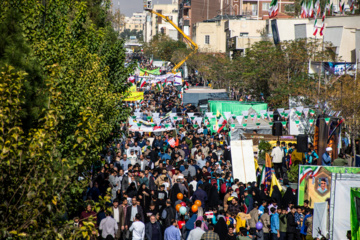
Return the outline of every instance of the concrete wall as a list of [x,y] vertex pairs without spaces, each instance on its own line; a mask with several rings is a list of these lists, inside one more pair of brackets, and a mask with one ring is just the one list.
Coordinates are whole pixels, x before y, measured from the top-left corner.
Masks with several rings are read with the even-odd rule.
[[[224,24],[226,20],[220,20],[222,21],[210,22],[202,22],[196,23],[193,29],[193,35],[192,40],[198,45],[200,53],[201,52],[215,52],[224,53],[226,50],[226,36],[224,28]],[[207,34],[210,38],[210,40],[209,44],[205,44],[205,38]]]
[[[152,28],[151,38],[157,34],[161,33],[161,29],[163,28],[166,35],[170,36],[172,39],[177,40],[178,38],[177,33],[175,36],[172,32],[177,31],[171,24],[162,19],[160,24],[160,21],[156,14],[152,14],[151,23],[151,30]],[[172,4],[154,4],[153,7],[153,11],[161,11],[161,15],[168,16],[176,25],[178,22],[178,6],[177,2]]]

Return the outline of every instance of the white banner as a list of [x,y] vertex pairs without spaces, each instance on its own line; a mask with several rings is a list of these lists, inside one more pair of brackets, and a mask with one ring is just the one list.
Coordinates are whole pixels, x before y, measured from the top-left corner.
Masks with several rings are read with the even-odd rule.
[[283,108],[278,108],[277,110],[279,114],[283,113],[285,109]]
[[153,118],[159,118],[159,113],[152,113]]
[[244,116],[248,116],[249,112],[250,111],[242,111],[242,115]]
[[201,126],[202,121],[202,117],[196,117],[195,120],[197,124],[197,125]]
[[194,113],[187,113],[187,114],[190,118],[194,116]]

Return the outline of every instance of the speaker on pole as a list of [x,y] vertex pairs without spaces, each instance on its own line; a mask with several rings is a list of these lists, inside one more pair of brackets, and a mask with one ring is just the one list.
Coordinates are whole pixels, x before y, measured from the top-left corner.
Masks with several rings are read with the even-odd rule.
[[281,122],[274,122],[273,126],[272,127],[272,135],[275,136],[282,136],[282,133],[283,127]]
[[302,134],[297,136],[297,150],[298,152],[302,152],[305,153],[307,151],[308,147],[308,135],[304,134]]

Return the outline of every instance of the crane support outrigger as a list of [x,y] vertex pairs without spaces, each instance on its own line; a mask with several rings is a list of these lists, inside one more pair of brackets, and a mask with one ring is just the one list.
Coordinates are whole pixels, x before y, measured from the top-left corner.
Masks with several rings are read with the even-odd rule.
[[152,9],[152,0],[144,0],[144,10],[148,11],[153,14],[158,15],[156,16],[160,17],[170,24],[183,36],[186,41],[185,41],[192,50],[193,51],[189,54],[172,68],[171,72],[174,73],[176,73],[177,69],[185,63],[190,57],[196,53],[198,49],[198,45],[191,40],[191,38],[184,33],[168,16],[165,16],[157,12]]

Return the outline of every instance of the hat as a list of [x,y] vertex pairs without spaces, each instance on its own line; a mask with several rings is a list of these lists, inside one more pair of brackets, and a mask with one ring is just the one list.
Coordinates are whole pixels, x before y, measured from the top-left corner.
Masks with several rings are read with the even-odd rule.
[[166,174],[167,172],[164,168],[162,171],[163,174]]
[[227,201],[231,201],[235,198],[232,196],[228,198]]
[[231,197],[237,198],[239,196],[234,192],[235,193],[231,194]]
[[334,150],[330,147],[327,147],[326,150],[327,151],[331,151]]
[[179,178],[177,179],[183,179],[185,177],[181,175],[177,177]]

